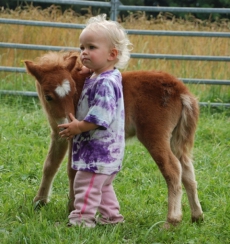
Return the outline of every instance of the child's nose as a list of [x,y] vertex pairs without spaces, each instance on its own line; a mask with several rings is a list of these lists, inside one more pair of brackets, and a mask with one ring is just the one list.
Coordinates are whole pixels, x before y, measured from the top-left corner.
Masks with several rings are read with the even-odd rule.
[[87,54],[88,52],[86,48],[83,50],[82,51],[83,54]]

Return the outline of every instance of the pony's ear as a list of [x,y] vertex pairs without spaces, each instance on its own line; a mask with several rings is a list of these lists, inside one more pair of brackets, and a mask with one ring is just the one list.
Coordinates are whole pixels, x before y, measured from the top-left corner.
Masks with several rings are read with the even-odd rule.
[[76,56],[72,56],[65,59],[65,66],[67,69],[67,70],[71,71],[74,67],[76,63],[78,57]]
[[31,61],[24,61],[26,68],[27,72],[33,76],[39,81],[41,79],[42,75],[42,71],[39,66],[35,64]]

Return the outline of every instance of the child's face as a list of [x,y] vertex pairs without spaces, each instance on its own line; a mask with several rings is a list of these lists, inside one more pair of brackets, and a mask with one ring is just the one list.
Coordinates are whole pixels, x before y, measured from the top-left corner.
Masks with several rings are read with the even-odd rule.
[[82,64],[88,68],[94,70],[94,72],[99,73],[105,71],[110,68],[111,65],[114,66],[116,55],[114,55],[114,48],[112,48],[109,41],[106,37],[104,33],[101,31],[96,32],[94,31],[88,30],[84,30],[81,34],[79,39],[81,52],[80,57]]

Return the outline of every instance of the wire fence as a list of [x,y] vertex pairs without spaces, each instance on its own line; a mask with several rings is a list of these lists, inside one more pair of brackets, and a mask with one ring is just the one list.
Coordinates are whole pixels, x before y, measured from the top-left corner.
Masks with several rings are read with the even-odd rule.
[[[119,0],[111,0],[111,2],[89,1],[67,0],[32,0],[24,2],[34,2],[60,4],[81,5],[101,7],[106,7],[110,8],[110,18],[115,21],[120,11],[128,10],[131,11],[161,12],[169,12],[176,13],[174,12],[193,13],[217,13],[228,14],[230,13],[230,9],[222,8],[196,8],[174,7],[128,6],[123,5]],[[125,31],[130,35],[147,35],[170,36],[180,36],[203,37],[213,37],[230,38],[230,32],[210,32],[200,31],[202,32],[194,31],[176,31],[154,30],[135,30],[129,29]],[[178,60],[210,61],[226,62],[230,62],[230,56],[209,56],[187,55],[154,54],[132,53],[130,58],[145,59],[155,59]],[[81,24],[64,23],[56,22],[39,21],[12,19],[0,18],[0,24],[6,24],[23,25],[62,28],[84,29],[85,25]],[[54,46],[10,43],[0,42],[0,48],[26,49],[35,50],[44,50],[55,51],[66,50],[64,51],[73,50],[79,51],[79,48],[73,47]],[[230,80],[195,79],[187,78],[180,78],[184,83],[195,84],[227,85],[230,85]],[[6,94],[30,96],[37,96],[37,92],[9,91],[1,90],[0,94]],[[26,72],[25,68],[15,67],[0,66],[0,71],[21,73]],[[230,107],[230,104],[226,103],[215,103],[201,102],[200,106],[221,106]]]

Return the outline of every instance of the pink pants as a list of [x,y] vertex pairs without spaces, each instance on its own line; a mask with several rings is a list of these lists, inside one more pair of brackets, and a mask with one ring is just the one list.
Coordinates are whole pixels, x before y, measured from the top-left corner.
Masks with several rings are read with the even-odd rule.
[[69,218],[69,223],[76,225],[82,225],[89,227],[95,227],[96,220],[95,217],[97,210],[102,215],[96,221],[102,224],[107,224],[123,222],[124,218],[119,212],[120,209],[118,201],[112,185],[115,175],[98,174],[82,171],[77,171],[74,182],[74,189],[75,199],[74,204],[75,210],[70,213]]

